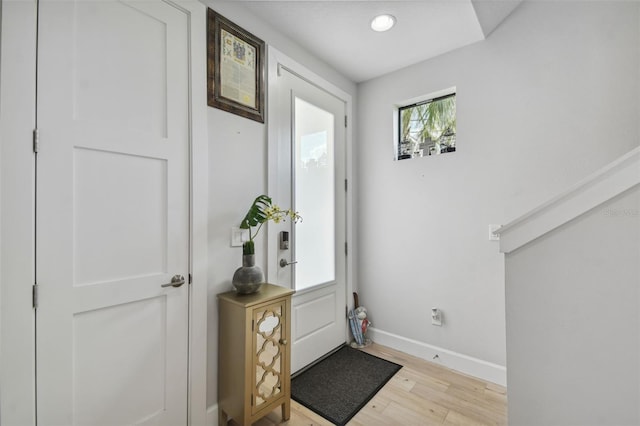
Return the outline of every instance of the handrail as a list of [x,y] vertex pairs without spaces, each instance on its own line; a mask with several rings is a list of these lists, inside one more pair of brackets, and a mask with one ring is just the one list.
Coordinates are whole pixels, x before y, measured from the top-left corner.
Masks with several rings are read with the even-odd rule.
[[639,146],[582,180],[557,196],[497,229],[494,233],[500,236],[500,251],[505,254],[514,250],[571,220],[640,183],[640,146]]

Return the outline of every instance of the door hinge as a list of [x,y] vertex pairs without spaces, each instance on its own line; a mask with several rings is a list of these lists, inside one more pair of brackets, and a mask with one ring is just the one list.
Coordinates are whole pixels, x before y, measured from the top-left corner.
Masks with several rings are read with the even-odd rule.
[[345,248],[345,255],[348,255],[348,244],[346,241],[344,246]]
[[35,309],[37,309],[39,304],[39,298],[38,289],[38,285],[36,284],[35,283],[32,287],[32,307]]
[[192,284],[192,275],[190,272],[188,275],[188,284]]
[[255,320],[252,320],[252,327],[251,325],[252,332],[254,331],[255,327]]
[[254,396],[252,392],[251,397],[251,406],[254,406]]
[[34,153],[38,153],[40,144],[39,141],[39,128],[38,130],[37,128],[33,130],[33,151]]
[[348,181],[349,180],[345,179],[344,184],[345,192],[347,192],[348,188]]
[[348,125],[348,118],[345,114],[344,119],[344,123],[345,129]]

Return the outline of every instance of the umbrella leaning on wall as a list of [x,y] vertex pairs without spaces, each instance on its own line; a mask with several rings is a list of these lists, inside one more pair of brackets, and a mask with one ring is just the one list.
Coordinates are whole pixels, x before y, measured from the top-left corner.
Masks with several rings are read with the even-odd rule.
[[367,317],[367,312],[366,308],[359,306],[359,302],[357,293],[353,292],[354,300],[354,309],[349,311],[348,316],[350,327],[354,340],[351,344],[352,348],[365,347],[371,344],[371,340],[366,338],[366,332],[370,323]]

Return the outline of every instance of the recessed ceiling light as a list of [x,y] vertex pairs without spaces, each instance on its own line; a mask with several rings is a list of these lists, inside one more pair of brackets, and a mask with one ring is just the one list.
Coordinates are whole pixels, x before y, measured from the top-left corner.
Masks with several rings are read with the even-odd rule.
[[392,28],[395,24],[396,20],[394,16],[387,14],[383,14],[375,17],[371,22],[371,28],[375,31],[381,32],[386,31]]

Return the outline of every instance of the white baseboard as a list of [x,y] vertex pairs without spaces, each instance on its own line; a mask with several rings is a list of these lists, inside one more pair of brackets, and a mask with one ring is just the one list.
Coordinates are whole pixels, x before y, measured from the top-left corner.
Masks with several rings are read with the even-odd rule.
[[[372,327],[368,328],[368,335],[374,342],[444,366],[453,370],[494,383],[501,385],[506,387],[506,367],[495,364],[435,346],[411,339],[407,338]],[[439,355],[437,359],[433,359],[435,355]]]
[[218,406],[219,405],[215,404],[207,408],[206,419],[206,425],[209,426],[217,426],[218,424]]

